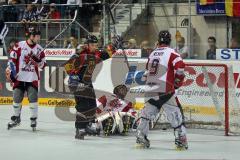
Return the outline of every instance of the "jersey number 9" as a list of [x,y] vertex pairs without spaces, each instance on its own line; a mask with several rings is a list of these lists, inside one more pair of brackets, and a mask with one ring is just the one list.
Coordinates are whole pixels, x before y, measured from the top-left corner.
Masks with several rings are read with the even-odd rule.
[[160,60],[158,59],[154,59],[151,64],[150,72],[150,76],[152,76],[156,75],[158,71],[159,63]]

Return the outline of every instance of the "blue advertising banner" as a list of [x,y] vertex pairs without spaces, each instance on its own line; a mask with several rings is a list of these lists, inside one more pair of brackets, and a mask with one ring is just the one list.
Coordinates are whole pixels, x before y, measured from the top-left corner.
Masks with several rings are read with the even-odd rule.
[[214,4],[202,5],[200,5],[200,0],[197,0],[196,3],[196,10],[197,14],[204,15],[224,15],[226,14],[225,9],[225,0],[216,0]]

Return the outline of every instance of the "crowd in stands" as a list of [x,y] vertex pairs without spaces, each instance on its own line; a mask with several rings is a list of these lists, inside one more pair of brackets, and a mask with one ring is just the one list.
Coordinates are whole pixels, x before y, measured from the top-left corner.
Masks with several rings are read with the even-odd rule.
[[[91,4],[95,3],[99,3],[99,0],[9,0],[4,3],[9,5],[2,8],[1,12],[6,16],[2,17],[4,22],[19,22],[24,23],[37,22],[43,20],[57,20],[66,18],[66,15],[71,18],[73,15],[71,5],[78,5],[82,7],[79,11],[80,18],[79,22],[92,33],[92,23],[90,19],[95,15],[101,14],[101,8],[97,5],[87,5],[84,7],[81,6],[82,3],[87,3]],[[124,43],[124,48],[129,49],[142,49],[142,57],[148,57],[149,55],[157,44],[150,44],[148,40],[144,40],[139,43],[133,38],[130,38],[125,45]],[[63,45],[59,45],[56,40],[48,47],[52,48],[73,48],[78,49],[85,44],[80,44],[76,36],[72,36],[64,39]],[[190,58],[189,49],[186,44],[184,37],[180,36],[181,37],[176,37],[176,43],[175,50],[180,54],[183,59]],[[210,36],[207,40],[208,45],[208,49],[206,53],[205,59],[216,59],[217,40],[214,36]],[[239,43],[237,38],[233,37],[230,42],[230,48],[234,49],[240,47]],[[50,37],[46,39],[46,43],[50,42],[55,37]],[[63,8],[58,4],[67,4],[70,6],[63,6]],[[13,44],[17,40],[11,40],[10,44]],[[132,3],[137,2],[137,0],[132,0]],[[82,35],[85,32],[81,32]],[[10,49],[12,45],[9,45]]]

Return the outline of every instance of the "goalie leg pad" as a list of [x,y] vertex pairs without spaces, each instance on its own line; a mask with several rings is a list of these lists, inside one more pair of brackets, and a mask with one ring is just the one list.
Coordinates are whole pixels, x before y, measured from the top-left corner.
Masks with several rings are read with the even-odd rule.
[[108,118],[103,121],[102,120],[103,131],[105,136],[109,136],[109,135],[113,134],[116,128],[116,126],[115,121],[113,117],[110,117]]
[[155,106],[150,104],[151,103],[146,103],[144,108],[143,109],[141,113],[141,117],[140,122],[138,126],[137,131],[142,133],[143,135],[147,136],[149,131],[149,121],[154,119],[157,115],[159,113],[159,109]]

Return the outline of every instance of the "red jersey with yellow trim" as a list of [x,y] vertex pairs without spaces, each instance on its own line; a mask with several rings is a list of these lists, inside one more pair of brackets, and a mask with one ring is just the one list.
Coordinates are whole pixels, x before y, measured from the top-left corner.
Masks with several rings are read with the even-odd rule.
[[[33,82],[34,86],[38,87],[38,80],[40,79],[39,74],[39,69],[43,69],[46,65],[45,55],[43,49],[39,44],[31,45],[26,41],[22,41],[18,43],[17,43],[10,53],[10,57],[9,62],[13,62],[15,66],[16,70],[16,82],[14,82],[14,86],[12,87],[16,87],[17,86],[19,82]],[[37,62],[37,66],[33,64],[31,60],[29,59],[32,59]]]

